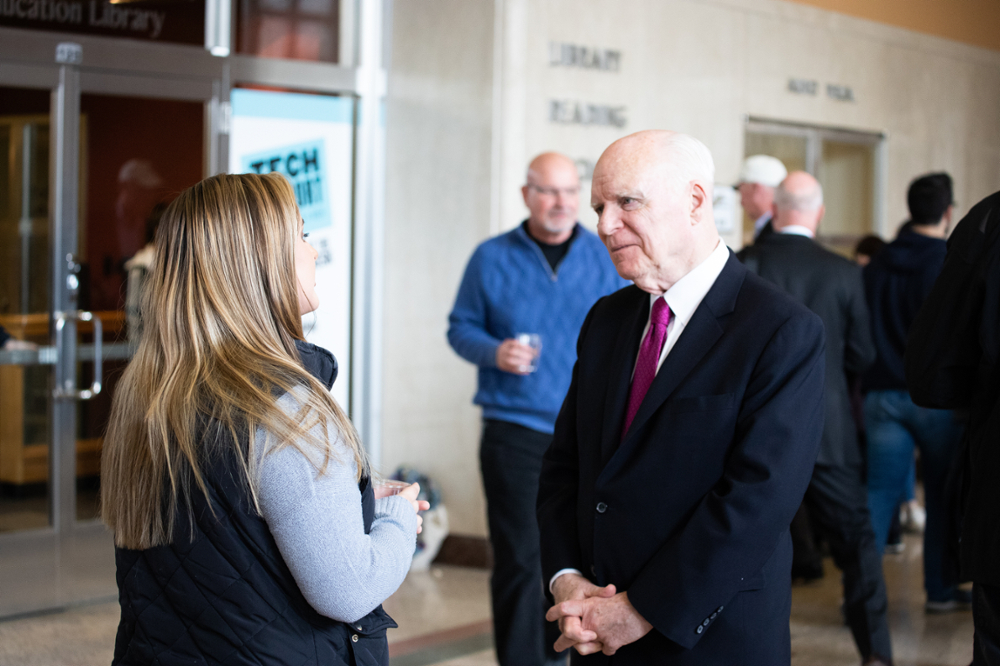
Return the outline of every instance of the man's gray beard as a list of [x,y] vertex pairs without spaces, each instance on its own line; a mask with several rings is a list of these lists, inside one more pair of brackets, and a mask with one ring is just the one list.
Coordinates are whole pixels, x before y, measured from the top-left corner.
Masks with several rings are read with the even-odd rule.
[[558,226],[553,223],[547,222],[543,223],[543,229],[548,233],[553,234],[557,234],[562,233],[570,229],[576,221],[571,220],[563,225]]

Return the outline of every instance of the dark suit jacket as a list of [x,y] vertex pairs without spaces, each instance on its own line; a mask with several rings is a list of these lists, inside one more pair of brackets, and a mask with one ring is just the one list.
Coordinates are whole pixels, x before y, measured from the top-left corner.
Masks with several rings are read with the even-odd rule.
[[968,452],[965,461],[965,486],[964,513],[961,530],[961,564],[963,577],[983,584],[1000,586],[1000,483],[1000,353],[1000,191],[974,206],[957,226],[948,241],[948,250],[943,269],[911,327],[905,355],[906,380],[914,402],[929,408],[969,409]]
[[858,442],[856,425],[851,409],[850,392],[846,373],[859,376],[875,362],[876,351],[871,335],[869,316],[860,268],[848,260],[825,249],[807,237],[789,234],[773,233],[737,254],[750,270],[777,286],[818,315],[824,323],[826,335],[825,424],[817,464],[862,466],[864,462]]
[[[623,441],[621,433],[631,376],[649,309],[649,295],[632,285],[596,302],[581,330],[572,383],[556,424],[553,443],[544,458],[538,500],[544,581],[563,568],[577,568],[598,585],[615,584],[655,628],[641,640],[618,651],[613,664],[787,664],[790,658],[789,621],[791,545],[787,529],[809,482],[822,430],[823,326],[819,318],[768,283],[751,274],[732,256],[662,365]],[[608,663],[607,656],[583,657],[585,663]]]
[[754,242],[756,243],[774,234],[773,224],[773,220],[769,219],[765,225],[755,234]]

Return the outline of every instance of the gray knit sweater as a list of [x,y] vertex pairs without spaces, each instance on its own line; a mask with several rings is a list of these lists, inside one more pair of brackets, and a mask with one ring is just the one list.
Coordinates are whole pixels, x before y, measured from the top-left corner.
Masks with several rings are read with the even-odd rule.
[[[393,593],[405,579],[415,547],[416,515],[406,499],[396,496],[376,500],[375,517],[368,535],[364,530],[361,497],[356,479],[357,467],[347,446],[339,438],[334,447],[334,456],[319,476],[316,471],[323,463],[323,453],[312,448],[308,453],[313,462],[291,446],[262,458],[258,492],[261,511],[283,557],[306,600],[321,614],[343,622],[353,622],[365,616]],[[298,410],[299,402],[287,394],[278,403],[292,415]],[[264,448],[265,433],[257,430],[257,451]],[[318,425],[312,434],[323,434]],[[329,432],[337,432],[331,424]]]

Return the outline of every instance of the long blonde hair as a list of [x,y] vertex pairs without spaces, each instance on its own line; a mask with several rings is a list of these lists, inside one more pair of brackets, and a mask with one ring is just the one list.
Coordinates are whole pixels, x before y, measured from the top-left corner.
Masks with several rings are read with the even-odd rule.
[[[340,437],[353,453],[359,476],[370,473],[367,457],[348,418],[330,394],[302,365],[294,342],[303,339],[294,256],[300,217],[291,185],[281,175],[215,175],[185,190],[165,211],[156,238],[156,252],[142,304],[143,333],[135,355],[117,387],[102,457],[101,517],[114,531],[117,546],[141,550],[172,541],[177,511],[191,508],[191,492],[209,493],[203,474],[208,446],[219,444],[201,436],[206,423],[220,426],[231,442],[255,507],[259,458],[285,446],[316,446],[327,455],[319,473],[331,459],[335,440]],[[278,396],[292,390],[302,408],[291,416],[275,403]],[[263,451],[256,450],[254,434],[261,427],[267,434]],[[323,437],[309,436],[316,424],[322,426]]]

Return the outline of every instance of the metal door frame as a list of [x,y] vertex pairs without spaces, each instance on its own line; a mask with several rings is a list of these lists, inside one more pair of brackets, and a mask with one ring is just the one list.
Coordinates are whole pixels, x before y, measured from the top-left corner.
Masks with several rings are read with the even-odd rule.
[[[0,535],[0,614],[18,613],[59,604],[63,570],[62,559],[61,534],[68,529],[72,515],[66,516],[67,500],[71,511],[75,508],[71,499],[67,499],[67,484],[62,477],[67,461],[75,468],[75,405],[50,395],[49,440],[49,525],[42,528]],[[74,183],[71,193],[62,192],[68,170],[58,168],[57,160],[66,158],[66,142],[70,134],[77,135],[78,116],[67,120],[67,111],[72,115],[73,100],[78,100],[78,74],[68,68],[54,65],[4,63],[0,70],[0,85],[50,91],[50,155],[49,164],[50,194],[49,211],[50,237],[49,268],[50,290],[48,307],[50,316],[49,346],[24,357],[25,365],[53,365],[52,389],[75,374],[75,365],[64,362],[63,350],[57,347],[53,313],[66,309],[65,277],[55,261],[67,240],[67,225],[76,225],[75,210],[69,220],[63,213],[75,199],[76,187]],[[61,339],[75,354],[75,335],[61,335]],[[68,453],[64,440],[68,433],[73,440]],[[76,333],[73,321],[67,333]],[[73,156],[79,147],[72,147]],[[72,173],[78,171],[73,164]]]
[[824,140],[865,145],[874,147],[874,175],[872,209],[872,217],[875,232],[884,237],[888,236],[887,221],[887,201],[886,197],[888,170],[888,157],[887,136],[884,132],[822,126],[760,118],[751,116],[746,119],[744,132],[797,137],[806,139],[806,171],[815,176],[822,157],[822,146]]

